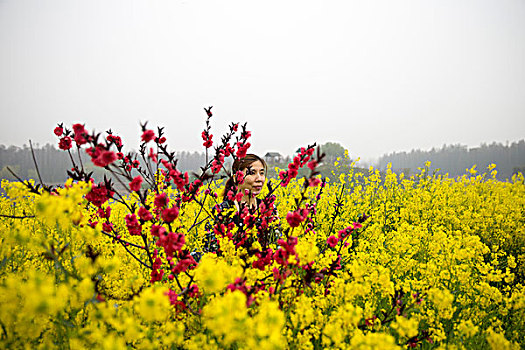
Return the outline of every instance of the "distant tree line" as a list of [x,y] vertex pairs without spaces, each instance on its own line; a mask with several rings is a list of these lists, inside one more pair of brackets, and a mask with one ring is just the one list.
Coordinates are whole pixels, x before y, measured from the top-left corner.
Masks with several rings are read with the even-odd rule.
[[[403,172],[408,175],[418,172],[418,167],[422,167],[426,161],[431,161],[431,172],[440,167],[442,173],[447,173],[451,176],[458,176],[464,174],[466,169],[476,164],[478,170],[483,171],[490,163],[496,163],[499,179],[507,179],[519,171],[525,174],[525,139],[505,145],[500,143],[484,144],[476,148],[468,148],[462,145],[445,145],[440,149],[433,148],[429,151],[415,150],[408,152],[396,152],[384,155],[378,159],[377,167],[384,170],[388,163],[392,163],[392,168],[397,172]],[[67,178],[67,171],[71,166],[71,161],[67,152],[58,149],[49,143],[42,147],[35,145],[34,153],[42,179],[47,184],[63,183]],[[7,166],[22,179],[37,179],[37,174],[30,147],[26,145],[22,147],[0,145],[0,178],[11,180],[17,179],[7,170]],[[334,177],[339,176],[335,172],[347,170],[348,166],[338,169],[333,166],[333,162],[344,155],[344,147],[338,143],[328,142],[320,146],[322,151],[327,155],[320,170],[323,176]],[[178,160],[178,167],[180,171],[198,172],[199,168],[205,164],[205,153],[181,151],[176,153]],[[93,171],[95,179],[101,180],[104,172],[92,164],[88,155],[83,150],[80,156],[84,165],[89,171]],[[270,164],[269,177],[275,177],[273,168],[277,166],[284,169],[291,159],[288,155],[279,162]],[[78,159],[79,155],[74,151],[72,156]]]
[[[8,171],[8,167],[18,176],[23,179],[37,179],[36,169],[30,147],[26,145],[22,147],[0,145],[0,176],[2,179],[15,180],[16,178]],[[43,180],[51,183],[62,182],[67,179],[67,175],[66,171],[71,168],[71,162],[67,153],[57,149],[49,143],[42,147],[34,146],[34,155],[37,162],[40,174]],[[89,160],[86,154],[82,158],[84,162]]]
[[392,169],[397,172],[403,172],[406,174],[412,174],[419,171],[417,167],[423,167],[426,161],[431,161],[431,172],[439,168],[442,173],[447,173],[453,177],[465,174],[465,171],[475,165],[477,170],[483,172],[487,166],[493,163],[497,165],[498,175],[498,179],[508,179],[514,174],[518,172],[525,173],[525,139],[505,145],[500,143],[483,144],[479,147],[469,148],[463,145],[445,145],[440,149],[433,148],[429,151],[415,150],[408,152],[396,152],[384,155],[378,159],[378,167],[385,170],[389,162],[392,164]]

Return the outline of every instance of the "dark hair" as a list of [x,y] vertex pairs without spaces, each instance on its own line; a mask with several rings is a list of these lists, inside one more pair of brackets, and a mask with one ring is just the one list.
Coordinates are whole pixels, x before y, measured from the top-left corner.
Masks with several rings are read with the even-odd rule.
[[264,159],[254,154],[246,154],[246,156],[242,158],[238,158],[233,162],[232,167],[232,176],[227,180],[223,194],[223,199],[227,194],[230,189],[236,185],[235,180],[235,175],[237,171],[241,171],[247,168],[252,164],[257,161],[261,162],[264,168],[266,175],[267,171],[267,165]]

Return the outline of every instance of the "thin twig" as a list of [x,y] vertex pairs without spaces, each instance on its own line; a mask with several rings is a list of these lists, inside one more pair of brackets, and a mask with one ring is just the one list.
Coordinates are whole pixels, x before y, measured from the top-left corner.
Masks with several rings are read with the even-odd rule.
[[109,233],[102,231],[101,231],[103,234],[116,240],[120,243],[123,244],[130,245],[137,248],[142,249],[144,249],[144,247],[133,243],[131,242],[126,241],[116,237]]
[[29,183],[29,181],[24,180],[19,177],[13,170],[12,171],[8,165],[6,168],[18,181],[19,181],[29,189],[31,193],[39,194],[40,196],[40,192],[38,192],[38,190],[34,188],[34,186]]
[[18,216],[14,215],[8,215],[0,214],[0,217],[16,219],[34,218],[35,218],[35,215]]
[[134,258],[141,264],[147,268],[149,269],[153,269],[151,268],[153,267],[149,266],[132,253],[129,249],[126,244],[122,243],[121,243],[122,245],[129,254]]
[[43,188],[45,188],[45,187],[42,180],[38,166],[34,152],[34,151],[31,140],[29,140],[30,147],[33,160],[39,180],[40,183]]
[[83,162],[82,160],[80,151],[81,147],[77,144],[77,152],[79,160],[81,166],[81,170],[84,174],[84,169]]

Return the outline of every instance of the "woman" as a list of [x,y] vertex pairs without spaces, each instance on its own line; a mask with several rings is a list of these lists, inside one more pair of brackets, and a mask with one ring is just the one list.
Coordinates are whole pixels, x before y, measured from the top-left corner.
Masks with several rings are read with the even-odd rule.
[[[232,176],[227,180],[223,196],[225,202],[229,201],[235,205],[238,211],[245,206],[251,209],[257,209],[259,203],[256,198],[260,193],[266,180],[267,164],[262,158],[254,154],[248,154],[243,158],[237,158],[232,165]],[[242,193],[243,195],[241,199],[236,198],[238,193]],[[235,184],[237,179],[238,184]],[[235,189],[237,190],[235,194]]]
[[[229,235],[236,245],[248,248],[254,241],[256,237],[265,249],[280,237],[279,220],[274,202],[275,196],[268,196],[262,199],[256,197],[261,193],[266,180],[267,164],[263,159],[254,154],[247,154],[244,158],[236,159],[232,166],[232,175],[226,183],[223,195],[223,201],[214,208],[216,214],[214,223],[206,225],[207,233],[204,245],[204,251],[211,252],[219,252],[219,246],[215,233],[217,232],[222,235],[228,235],[228,233],[220,230],[226,228],[236,233]],[[250,236],[246,230],[255,226],[257,230],[257,237]],[[232,223],[237,226],[237,230],[231,230]]]

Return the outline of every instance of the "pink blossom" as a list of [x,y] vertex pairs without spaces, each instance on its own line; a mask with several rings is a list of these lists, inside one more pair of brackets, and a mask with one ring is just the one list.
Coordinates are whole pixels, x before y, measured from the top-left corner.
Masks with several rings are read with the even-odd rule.
[[112,163],[117,160],[117,155],[112,151],[104,150],[100,152],[96,158],[92,159],[93,163],[97,166],[104,167]]
[[172,222],[178,217],[179,213],[179,208],[175,206],[173,207],[164,209],[162,212],[162,218],[165,222],[170,223]]
[[141,233],[142,227],[138,221],[135,214],[127,214],[125,218],[126,226],[128,230],[131,235],[140,235]]
[[144,207],[140,207],[138,211],[139,218],[145,221],[149,221],[149,220],[153,219],[153,216],[150,211],[149,211]]
[[154,200],[154,206],[159,209],[162,208],[164,208],[169,203],[169,199],[166,193],[161,193],[156,196]]
[[63,150],[67,150],[71,149],[72,145],[72,139],[68,136],[64,136],[64,137],[60,139],[59,144],[59,148]]
[[292,212],[288,212],[286,218],[286,219],[288,223],[291,227],[296,227],[300,225],[306,218],[309,212],[307,209],[300,209],[302,210],[297,210]]
[[131,192],[132,191],[139,191],[141,187],[142,181],[143,183],[143,179],[140,175],[133,178],[133,179],[129,184]]
[[336,246],[338,242],[338,239],[334,236],[332,235],[328,237],[327,242],[328,246],[332,247],[332,248]]
[[142,135],[141,137],[142,141],[147,143],[155,138],[155,134],[153,130],[145,130]]

